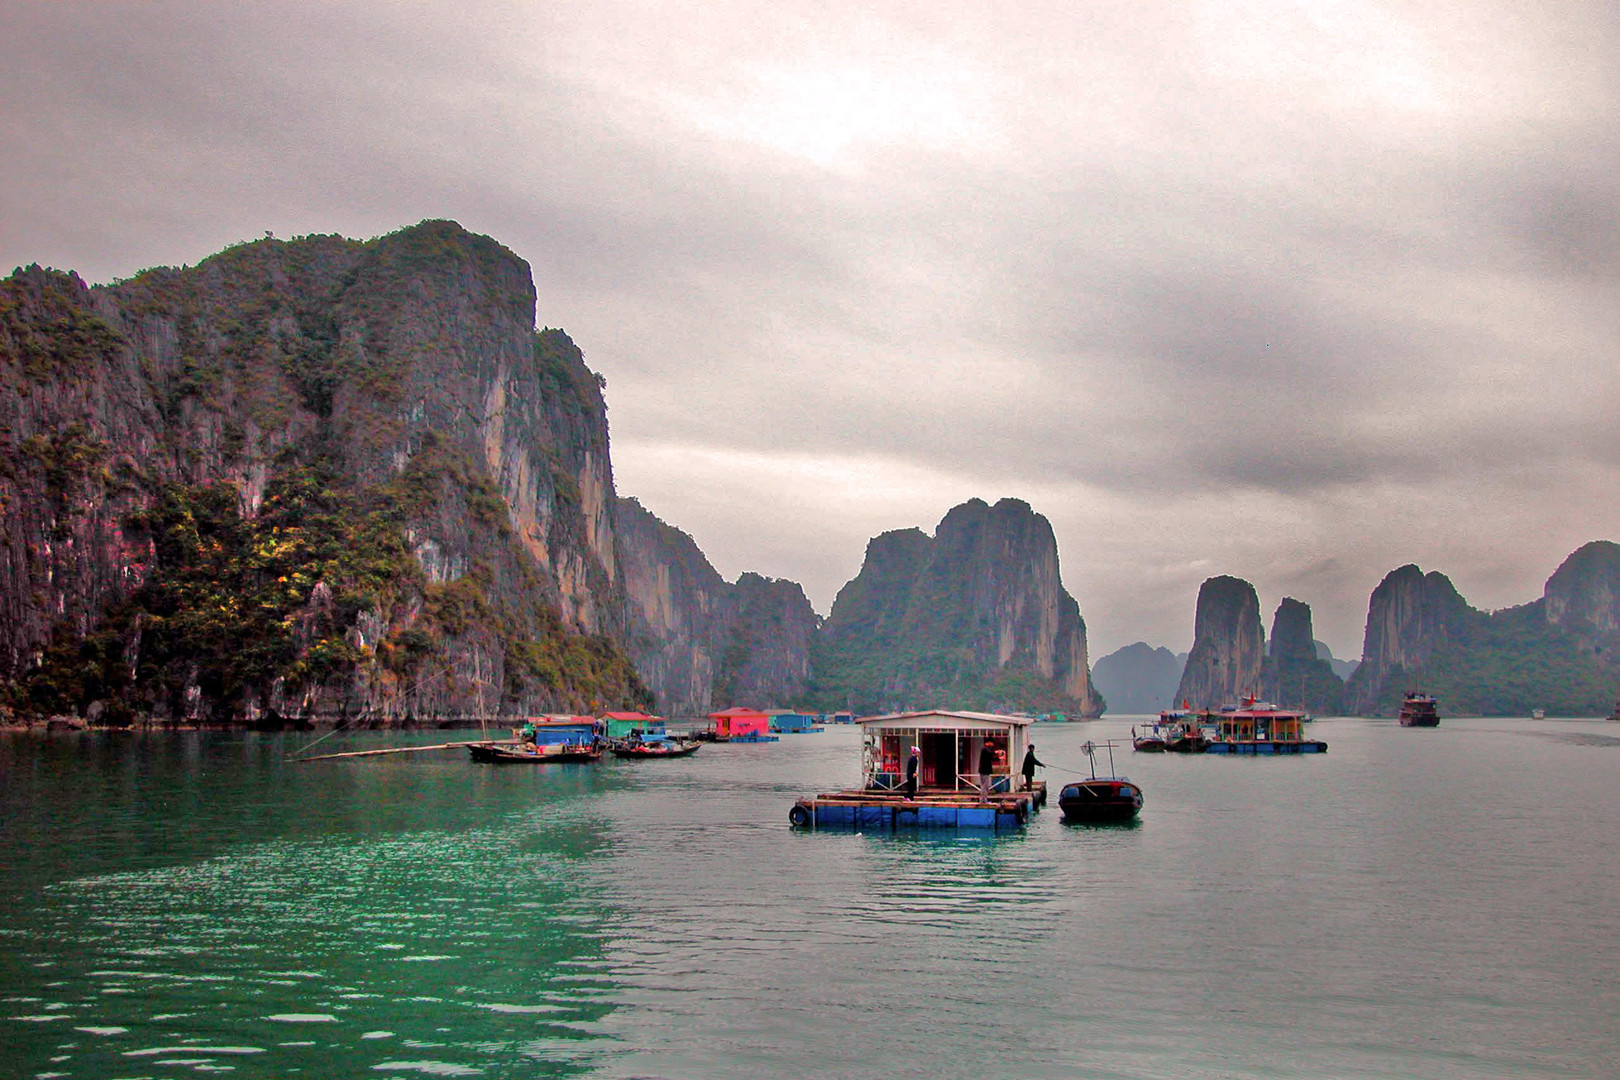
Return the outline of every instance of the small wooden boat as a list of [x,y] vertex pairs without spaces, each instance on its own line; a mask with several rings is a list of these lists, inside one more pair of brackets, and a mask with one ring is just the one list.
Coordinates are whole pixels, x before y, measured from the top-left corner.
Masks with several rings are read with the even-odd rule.
[[1163,752],[1168,748],[1168,743],[1164,733],[1157,723],[1143,728],[1132,727],[1132,739],[1133,749],[1138,752]]
[[609,744],[609,751],[617,758],[634,760],[672,758],[691,755],[701,748],[702,742],[695,739],[683,739],[668,738],[655,740],[617,740]]
[[[1141,788],[1124,776],[1097,777],[1095,769],[1096,744],[1088,742],[1081,747],[1092,763],[1092,776],[1088,779],[1066,783],[1060,791],[1058,802],[1066,823],[1103,823],[1128,821],[1136,818],[1144,802]],[[1112,771],[1112,741],[1101,744],[1108,749]]]
[[474,762],[503,764],[512,763],[531,764],[584,763],[597,761],[601,756],[601,750],[595,746],[558,743],[537,745],[523,742],[486,742],[468,744],[470,755]]
[[1204,753],[1209,742],[1209,733],[1202,724],[1200,714],[1185,711],[1162,713],[1158,729],[1162,733],[1167,751],[1178,753]]
[[1422,691],[1409,691],[1406,695],[1398,715],[1399,724],[1403,727],[1437,727],[1440,720],[1437,710],[1437,698]]

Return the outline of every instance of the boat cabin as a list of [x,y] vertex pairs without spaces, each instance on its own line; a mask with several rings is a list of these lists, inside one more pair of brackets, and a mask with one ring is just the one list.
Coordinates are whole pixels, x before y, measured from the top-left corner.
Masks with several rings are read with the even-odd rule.
[[768,734],[770,723],[770,715],[762,711],[739,706],[709,715],[709,719],[713,722],[715,738],[719,740],[728,740],[751,736],[756,737]]
[[556,745],[591,746],[597,737],[597,723],[595,718],[586,716],[561,716],[545,715],[525,718],[524,724],[514,731],[518,739],[525,742],[532,741],[538,746]]
[[885,715],[858,720],[864,736],[863,768],[867,790],[896,790],[905,787],[905,769],[912,745],[919,748],[919,790],[969,791],[978,789],[980,750],[989,745],[992,754],[991,791],[1000,792],[1014,791],[1014,777],[1029,742],[1027,729],[1034,719],[995,714],[936,710]]
[[1217,740],[1224,742],[1275,742],[1284,743],[1301,741],[1303,713],[1279,709],[1267,702],[1251,701],[1236,709],[1224,709],[1213,717]]
[[603,735],[610,739],[621,739],[635,737],[644,739],[665,735],[665,718],[637,712],[609,712],[600,716],[600,724]]

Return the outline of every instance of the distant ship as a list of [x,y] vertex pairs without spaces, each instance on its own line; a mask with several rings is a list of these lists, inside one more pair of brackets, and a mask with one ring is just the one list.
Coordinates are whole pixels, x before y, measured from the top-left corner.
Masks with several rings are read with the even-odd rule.
[[1436,727],[1439,723],[1436,697],[1421,691],[1409,691],[1406,695],[1399,713],[1399,724],[1404,727]]

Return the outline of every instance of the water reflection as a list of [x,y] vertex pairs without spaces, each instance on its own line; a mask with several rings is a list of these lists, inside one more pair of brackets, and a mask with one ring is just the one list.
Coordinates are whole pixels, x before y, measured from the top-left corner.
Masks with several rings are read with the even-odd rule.
[[590,774],[476,769],[462,760],[375,762],[359,767],[287,766],[270,737],[240,736],[9,745],[4,848],[9,869],[0,971],[11,994],[0,1012],[0,1074],[167,1075],[229,1069],[237,1076],[330,1075],[576,1076],[614,1049],[598,1027],[615,1005],[603,956],[608,910],[576,870],[611,843],[605,820],[589,811]]

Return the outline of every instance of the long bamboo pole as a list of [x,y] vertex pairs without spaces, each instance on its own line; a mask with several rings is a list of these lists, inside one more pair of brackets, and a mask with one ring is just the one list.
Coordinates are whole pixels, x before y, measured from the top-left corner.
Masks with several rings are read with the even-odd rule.
[[[345,758],[449,749],[473,745],[483,745],[487,740],[472,740],[467,741],[428,745],[343,752],[305,757],[294,757],[287,760],[297,762],[307,762]],[[507,740],[496,745],[511,745],[513,741]]]

